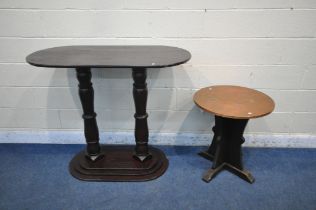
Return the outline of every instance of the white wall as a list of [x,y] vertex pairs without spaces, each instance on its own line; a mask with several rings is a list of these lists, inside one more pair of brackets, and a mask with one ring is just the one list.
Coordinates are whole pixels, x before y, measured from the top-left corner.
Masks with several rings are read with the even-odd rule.
[[[80,130],[83,125],[81,118],[81,108],[77,94],[77,84],[74,69],[53,69],[33,67],[25,63],[25,58],[29,53],[44,48],[64,45],[83,44],[95,45],[154,44],[177,46],[189,50],[192,54],[192,60],[185,65],[158,70],[148,70],[149,97],[148,101],[149,119],[149,127],[152,132],[169,133],[185,132],[194,134],[209,133],[213,120],[209,114],[200,112],[192,102],[192,94],[201,87],[218,84],[233,84],[251,87],[262,91],[273,97],[276,103],[276,111],[267,117],[251,120],[247,132],[253,134],[297,134],[316,135],[316,0],[310,0],[215,0],[115,0],[109,1],[81,0],[46,1],[42,0],[0,0],[0,131],[15,131]],[[108,70],[93,70],[97,117],[101,131],[132,131],[134,127],[133,115],[134,109],[131,92],[132,83],[130,69]]]

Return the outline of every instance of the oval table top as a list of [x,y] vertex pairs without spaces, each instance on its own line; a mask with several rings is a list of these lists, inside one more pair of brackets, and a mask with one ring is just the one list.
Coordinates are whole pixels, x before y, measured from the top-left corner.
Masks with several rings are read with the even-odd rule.
[[212,86],[201,89],[195,93],[194,98],[194,103],[202,109],[215,115],[228,118],[239,119],[245,119],[256,118],[264,116],[270,113],[274,110],[275,104],[273,100],[267,95],[261,92],[256,90],[238,86],[220,85],[218,86]]
[[85,45],[77,46],[66,46],[50,48],[37,51],[27,56],[26,61],[30,64],[36,66],[44,67],[67,68],[93,67],[96,68],[160,68],[178,65],[186,62],[191,58],[191,54],[186,50],[180,48],[174,47],[155,45],[151,46],[147,45],[142,46],[132,45],[101,46],[101,45],[90,46]]

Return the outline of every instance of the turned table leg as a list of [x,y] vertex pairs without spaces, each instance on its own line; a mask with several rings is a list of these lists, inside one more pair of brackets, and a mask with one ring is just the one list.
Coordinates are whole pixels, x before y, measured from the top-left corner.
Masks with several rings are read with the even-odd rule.
[[218,174],[221,170],[225,168],[248,182],[253,183],[254,179],[251,174],[247,171],[243,169],[242,160],[241,146],[244,142],[243,133],[247,124],[248,119],[233,119],[215,116],[215,127],[213,128],[214,136],[211,145],[207,151],[199,153],[200,155],[207,159],[212,160],[213,164],[211,168],[204,173],[203,178],[204,181],[208,182]]
[[77,74],[77,78],[79,82],[79,94],[83,110],[83,114],[82,117],[84,121],[84,132],[86,140],[87,145],[86,150],[86,157],[90,160],[95,161],[101,157],[99,141],[99,133],[96,118],[96,114],[94,111],[94,92],[93,87],[91,81],[91,77],[92,77],[90,68],[77,68],[76,70]]
[[136,112],[134,116],[135,120],[135,138],[136,144],[134,157],[142,162],[151,157],[151,155],[148,150],[148,130],[147,119],[148,115],[146,111],[147,99],[148,92],[147,88],[146,77],[146,68],[133,68],[132,71],[132,76],[134,81],[133,88],[133,95],[135,106]]

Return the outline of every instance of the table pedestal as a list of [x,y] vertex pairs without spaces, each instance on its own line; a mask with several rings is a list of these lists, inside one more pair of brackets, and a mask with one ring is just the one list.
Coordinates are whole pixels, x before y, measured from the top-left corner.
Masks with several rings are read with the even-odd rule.
[[241,146],[244,142],[243,133],[249,119],[233,119],[215,116],[215,125],[213,128],[214,136],[211,144],[208,150],[198,154],[203,157],[214,162],[211,168],[205,172],[202,179],[207,182],[210,182],[221,170],[226,169],[230,171],[246,181],[250,183],[254,182],[253,176],[247,171],[243,169],[242,159]]
[[148,115],[146,111],[147,97],[146,68],[134,68],[132,75],[134,81],[133,88],[133,95],[136,111],[135,116],[135,137],[136,145],[134,148],[130,146],[100,146],[99,141],[99,133],[96,118],[96,114],[94,111],[94,93],[91,81],[91,72],[90,68],[76,68],[79,85],[79,94],[83,110],[84,127],[84,131],[87,145],[86,150],[79,153],[74,157],[70,163],[69,168],[72,175],[80,180],[93,181],[145,181],[157,178],[163,174],[168,167],[168,161],[163,152],[155,148],[148,147],[148,132],[147,119]]
[[160,176],[165,172],[168,166],[168,161],[164,154],[161,150],[155,148],[149,147],[149,151],[152,156],[149,160],[142,162],[135,158],[134,157],[133,146],[102,146],[101,149],[102,158],[97,161],[92,161],[87,158],[84,151],[80,152],[74,157],[70,163],[69,168],[71,174],[78,179],[88,181],[146,181],[158,178]]

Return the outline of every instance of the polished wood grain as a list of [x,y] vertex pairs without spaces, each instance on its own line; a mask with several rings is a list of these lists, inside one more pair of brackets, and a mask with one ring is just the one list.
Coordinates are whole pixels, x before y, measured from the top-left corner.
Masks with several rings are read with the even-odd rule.
[[224,85],[220,85],[218,86],[212,86],[204,88],[196,92],[194,96],[194,101],[201,109],[219,116],[236,119],[245,119],[256,118],[264,116],[270,113],[274,110],[275,104],[273,100],[267,95],[254,89],[250,89],[245,87]]
[[44,67],[67,68],[89,67],[102,68],[159,68],[178,65],[186,62],[191,58],[191,54],[187,51],[181,48],[165,46],[119,46],[92,46],[80,45],[78,46],[68,46],[49,48],[35,52],[26,57],[26,61],[32,65]]

